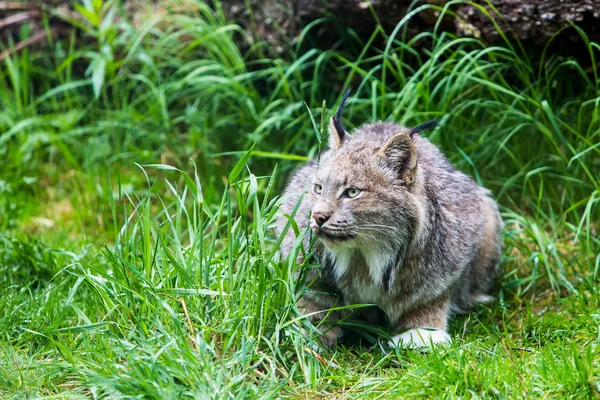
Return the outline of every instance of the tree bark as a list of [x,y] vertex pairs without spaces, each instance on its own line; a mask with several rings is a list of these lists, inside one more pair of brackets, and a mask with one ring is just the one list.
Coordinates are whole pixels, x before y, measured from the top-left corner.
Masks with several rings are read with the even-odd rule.
[[[257,35],[259,39],[283,43],[298,38],[304,28],[317,19],[324,17],[331,17],[327,22],[318,26],[315,33],[321,39],[325,39],[329,36],[339,36],[339,27],[350,28],[366,41],[379,23],[389,35],[407,13],[412,1],[398,0],[250,0],[251,10],[246,9],[246,0],[222,0],[222,7],[229,18],[243,27],[252,35]],[[531,46],[544,46],[561,28],[569,26],[571,21],[582,28],[592,41],[600,41],[600,0],[492,0],[493,7],[482,1],[477,2],[482,9],[466,4],[454,4],[450,9],[456,16],[447,13],[441,25],[442,29],[463,36],[476,36],[492,44],[503,40],[490,18],[482,10],[490,14],[494,20],[509,37],[515,37]],[[440,14],[439,9],[430,8],[421,11],[411,18],[408,27],[412,34],[434,27]],[[425,0],[414,8],[427,4],[443,7],[448,0]],[[570,39],[575,39],[577,35],[575,30],[571,28]]]

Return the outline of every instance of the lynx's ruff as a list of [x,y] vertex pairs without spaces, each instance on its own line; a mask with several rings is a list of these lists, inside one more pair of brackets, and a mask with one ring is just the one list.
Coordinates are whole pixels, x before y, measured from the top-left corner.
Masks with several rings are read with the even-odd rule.
[[[300,301],[299,307],[314,323],[321,322],[322,342],[327,346],[333,345],[341,335],[340,327],[330,327],[322,318],[338,319],[341,315],[335,312],[326,314],[329,307],[370,302],[385,312],[394,329],[407,331],[393,337],[390,344],[411,347],[451,341],[446,330],[449,309],[462,312],[478,302],[489,300],[488,291],[492,288],[500,258],[502,221],[496,204],[488,191],[454,168],[436,146],[419,135],[419,131],[436,126],[430,123],[411,129],[392,123],[379,122],[363,126],[350,135],[346,133],[341,122],[341,115],[348,92],[330,124],[329,149],[322,154],[319,162],[314,160],[296,172],[286,189],[277,226],[280,234],[301,197],[305,193],[295,218],[300,229],[310,226],[317,238],[316,253],[321,265],[320,271],[311,270],[307,279],[316,282]],[[290,253],[296,237],[293,230],[289,228],[280,250],[284,258]],[[376,323],[376,317],[366,309],[364,313],[366,318]],[[323,287],[336,289],[337,293],[328,293]]]

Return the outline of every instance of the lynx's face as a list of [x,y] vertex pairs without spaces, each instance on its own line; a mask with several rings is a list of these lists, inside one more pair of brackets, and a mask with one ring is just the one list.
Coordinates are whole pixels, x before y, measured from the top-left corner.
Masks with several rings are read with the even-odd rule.
[[416,207],[410,188],[394,163],[385,152],[385,148],[371,142],[361,142],[349,140],[344,145],[325,154],[322,159],[309,191],[313,199],[311,226],[313,231],[325,246],[332,249],[336,247],[361,247],[374,245],[395,248],[398,243],[405,241],[407,235],[414,230]]

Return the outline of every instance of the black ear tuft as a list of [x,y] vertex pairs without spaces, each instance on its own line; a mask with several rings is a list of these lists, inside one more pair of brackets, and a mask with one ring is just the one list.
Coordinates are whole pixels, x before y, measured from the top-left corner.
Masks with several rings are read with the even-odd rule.
[[351,91],[350,87],[344,94],[341,101],[337,111],[330,119],[329,132],[329,147],[334,150],[340,148],[346,138],[346,132],[343,126],[342,117],[343,111]]
[[439,126],[440,126],[440,121],[438,120],[432,120],[427,122],[410,129],[409,132],[409,136],[412,138],[413,135],[421,132],[427,130],[434,129]]
[[341,101],[337,111],[333,118],[333,123],[336,130],[339,136],[341,142],[344,138],[346,134],[343,126],[342,117],[343,111],[346,103],[351,92],[351,88],[348,88],[344,94]]

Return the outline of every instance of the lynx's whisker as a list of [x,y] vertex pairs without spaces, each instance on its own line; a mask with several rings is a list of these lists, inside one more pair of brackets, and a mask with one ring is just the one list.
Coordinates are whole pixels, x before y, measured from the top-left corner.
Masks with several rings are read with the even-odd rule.
[[362,224],[357,226],[360,228],[365,228],[378,227],[390,229],[395,230],[398,228],[393,226],[388,225],[376,224]]

